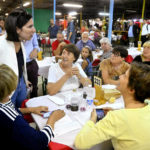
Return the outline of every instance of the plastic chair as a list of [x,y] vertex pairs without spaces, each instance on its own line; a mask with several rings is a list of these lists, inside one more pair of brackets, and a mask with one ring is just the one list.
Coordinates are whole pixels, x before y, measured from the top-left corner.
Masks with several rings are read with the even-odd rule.
[[93,59],[92,65],[93,67],[99,65],[100,61],[100,59],[95,59],[94,61]]
[[125,60],[127,63],[131,63],[133,61],[133,57],[130,55],[128,55],[125,59]]
[[54,142],[51,141],[48,145],[49,150],[73,150],[73,149],[66,145]]
[[[31,114],[26,114],[22,116],[24,117],[23,118],[29,123],[35,122],[34,121],[32,117]],[[21,107],[22,108],[26,108],[26,102],[30,99],[26,99],[22,102]]]

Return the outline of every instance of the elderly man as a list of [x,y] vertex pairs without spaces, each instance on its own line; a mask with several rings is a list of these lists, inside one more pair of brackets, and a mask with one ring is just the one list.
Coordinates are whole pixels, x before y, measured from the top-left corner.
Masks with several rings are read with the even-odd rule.
[[90,50],[95,50],[96,48],[94,44],[89,38],[88,32],[83,32],[82,35],[81,40],[76,43],[76,45],[80,51],[81,51],[83,47],[88,46],[92,49]]
[[112,53],[112,46],[108,38],[105,37],[100,40],[101,48],[103,50],[103,54],[100,56],[98,56],[100,59],[101,62],[103,59],[106,59],[110,57]]
[[52,48],[53,56],[60,55],[61,51],[63,46],[70,43],[70,41],[64,39],[64,35],[60,32],[58,32],[57,35],[57,40],[55,40],[52,44]]

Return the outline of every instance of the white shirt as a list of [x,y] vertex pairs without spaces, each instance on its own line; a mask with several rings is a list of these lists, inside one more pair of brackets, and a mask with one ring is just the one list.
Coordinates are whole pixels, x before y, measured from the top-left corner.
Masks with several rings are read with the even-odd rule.
[[[60,63],[55,63],[57,64],[53,64],[49,69],[48,80],[48,82],[54,83],[58,81],[61,77],[65,75],[65,73],[61,68],[59,64]],[[77,76],[73,75],[75,76],[73,76],[66,81],[60,90],[61,92],[63,91],[72,90],[78,88],[79,88],[80,84],[79,79],[78,80]],[[77,67],[78,68],[80,73],[82,77],[86,78],[87,76],[83,70],[80,64],[79,63],[75,63],[74,65],[73,63],[73,67]]]
[[141,35],[143,36],[149,34],[150,32],[150,26],[148,24],[144,24],[142,27],[142,31]]

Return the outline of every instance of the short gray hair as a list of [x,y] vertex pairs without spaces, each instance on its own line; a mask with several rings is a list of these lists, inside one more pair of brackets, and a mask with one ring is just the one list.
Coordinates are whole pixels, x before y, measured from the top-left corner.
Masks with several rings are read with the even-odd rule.
[[84,35],[88,35],[89,37],[89,33],[88,32],[84,32],[83,31],[82,36]]
[[105,37],[103,38],[99,41],[101,45],[101,43],[106,43],[110,45],[111,46],[112,46],[109,39]]

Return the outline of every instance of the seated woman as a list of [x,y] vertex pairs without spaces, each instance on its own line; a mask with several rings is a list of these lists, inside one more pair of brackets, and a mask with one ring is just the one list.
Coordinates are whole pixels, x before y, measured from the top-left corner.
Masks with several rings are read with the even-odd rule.
[[89,46],[84,46],[86,47],[83,47],[81,52],[81,56],[83,60],[82,64],[82,68],[88,77],[91,77],[93,75],[92,64],[93,59],[92,52],[92,51]]
[[55,122],[60,119],[64,116],[64,111],[60,110],[55,111],[51,114],[46,123],[45,127],[40,131],[38,131],[31,127],[29,125],[24,119],[22,115],[22,114],[27,113],[34,113],[39,115],[43,115],[42,114],[41,112],[46,111],[48,111],[48,107],[41,106],[41,107],[20,108],[20,110],[14,107],[14,105],[9,98],[12,92],[16,89],[18,80],[16,75],[13,70],[12,70],[6,65],[2,64],[1,66],[0,64],[0,129],[1,145],[3,149],[26,150],[47,150],[48,148],[48,144],[51,140],[51,138],[55,136],[54,135],[53,131]]
[[96,123],[97,116],[96,114],[96,110],[93,110],[91,114],[91,119],[84,126],[81,130],[76,137],[75,141],[75,145],[77,149],[88,149],[96,144],[101,143],[107,140],[111,140],[115,150],[149,150],[150,144],[149,140],[150,138],[150,129],[149,131],[150,123],[150,105],[143,103],[145,99],[150,97],[150,66],[145,64],[137,63],[132,63],[130,69],[127,70],[125,74],[120,76],[119,83],[117,89],[122,93],[124,102],[125,104],[125,108],[119,110],[109,111],[104,118]]
[[117,85],[119,82],[118,80],[120,75],[124,74],[129,67],[129,64],[124,61],[124,60],[127,56],[128,55],[128,51],[125,48],[121,47],[115,47],[113,50],[111,57],[102,61],[100,64],[100,66],[99,70],[101,71],[102,77],[104,84],[113,84]]
[[150,65],[150,41],[148,41],[144,43],[143,46],[143,53],[142,54],[135,57],[133,61],[142,62],[146,64]]
[[110,57],[112,53],[112,47],[111,43],[109,39],[105,37],[104,37],[99,41],[100,43],[102,51],[103,49],[103,54],[98,56],[99,57],[101,62],[105,59],[110,58]]
[[48,83],[47,88],[48,94],[53,95],[60,91],[72,90],[73,89],[79,88],[80,84],[84,85],[89,84],[91,84],[91,80],[87,78],[87,76],[80,65],[80,64],[74,62],[76,62],[78,58],[80,53],[76,46],[73,44],[67,44],[69,45],[65,45],[62,51],[62,60],[58,63],[55,64],[50,67],[48,77]]

